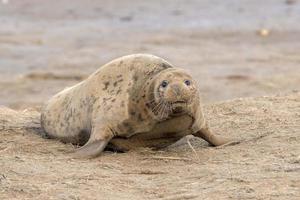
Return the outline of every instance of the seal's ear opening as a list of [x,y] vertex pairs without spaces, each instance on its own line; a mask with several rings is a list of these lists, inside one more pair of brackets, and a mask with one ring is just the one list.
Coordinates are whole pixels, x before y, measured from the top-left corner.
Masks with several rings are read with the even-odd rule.
[[107,145],[109,141],[103,140],[97,140],[86,144],[78,149],[76,151],[72,153],[72,157],[77,158],[94,158],[100,155],[103,151]]

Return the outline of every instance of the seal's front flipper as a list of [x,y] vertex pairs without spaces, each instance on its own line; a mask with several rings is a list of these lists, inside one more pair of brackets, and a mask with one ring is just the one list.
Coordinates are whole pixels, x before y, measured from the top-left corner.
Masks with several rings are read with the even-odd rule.
[[107,145],[109,141],[107,140],[95,140],[97,141],[89,142],[75,151],[75,153],[73,153],[73,157],[78,158],[92,158],[96,157],[100,155]]
[[88,141],[85,145],[79,148],[73,155],[77,158],[93,158],[99,156],[103,151],[109,142],[113,137],[113,133],[111,128],[105,124],[100,121],[98,121],[94,123],[96,125],[93,125],[89,140]]
[[203,139],[213,146],[219,146],[227,144],[233,142],[230,139],[221,137],[222,136],[218,136],[212,133],[209,127],[206,125],[205,127],[193,134],[194,136],[199,137]]

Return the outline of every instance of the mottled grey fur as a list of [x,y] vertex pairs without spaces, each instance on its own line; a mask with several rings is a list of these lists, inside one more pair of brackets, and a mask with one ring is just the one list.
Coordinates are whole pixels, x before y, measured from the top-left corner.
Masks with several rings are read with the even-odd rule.
[[[175,141],[188,134],[193,134],[204,139],[213,145],[220,145],[225,143],[225,141],[211,133],[204,119],[202,111],[198,88],[195,82],[188,73],[181,69],[173,67],[170,63],[156,56],[143,54],[136,54],[119,58],[103,66],[85,80],[72,87],[66,89],[51,98],[45,106],[43,110],[41,119],[43,127],[49,138],[56,138],[62,141],[83,145],[75,155],[82,157],[94,157],[100,154],[108,144],[118,149],[126,150],[141,146],[158,147],[166,146]],[[167,90],[163,90],[160,85],[162,80],[167,80],[171,83]],[[177,101],[181,110],[179,114],[174,114],[172,111]],[[193,83],[188,86],[183,83],[188,79]]]

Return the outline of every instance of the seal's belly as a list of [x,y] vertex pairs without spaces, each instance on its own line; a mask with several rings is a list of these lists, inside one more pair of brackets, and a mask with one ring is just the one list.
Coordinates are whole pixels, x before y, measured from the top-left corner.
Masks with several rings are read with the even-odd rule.
[[112,139],[110,143],[113,148],[121,150],[127,150],[134,149],[140,147],[151,147],[160,148],[165,147],[175,142],[186,135],[191,134],[190,127],[192,126],[193,120],[189,115],[183,115],[185,116],[176,117],[162,122],[155,125],[152,130],[148,132],[138,133],[128,138],[116,138]]

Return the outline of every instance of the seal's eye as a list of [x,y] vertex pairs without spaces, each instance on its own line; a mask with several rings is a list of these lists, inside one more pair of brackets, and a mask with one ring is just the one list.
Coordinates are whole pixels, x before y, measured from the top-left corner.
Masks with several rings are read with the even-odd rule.
[[162,81],[161,86],[161,87],[166,88],[168,84],[168,83],[166,80]]
[[188,87],[191,83],[191,81],[189,80],[185,80],[184,82]]

